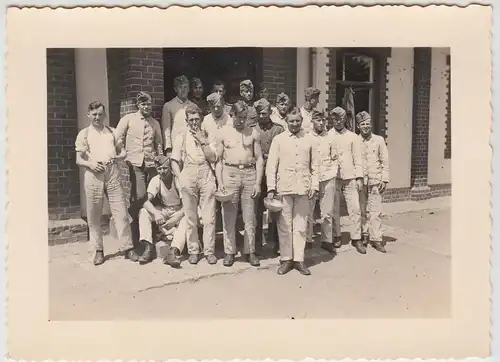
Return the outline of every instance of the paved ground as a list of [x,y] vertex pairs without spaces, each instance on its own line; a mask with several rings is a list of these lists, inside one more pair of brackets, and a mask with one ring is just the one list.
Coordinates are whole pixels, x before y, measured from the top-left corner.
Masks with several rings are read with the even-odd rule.
[[[50,247],[49,275],[50,279],[50,320],[116,320],[178,318],[426,318],[448,317],[450,312],[450,198],[440,198],[418,203],[410,202],[385,205],[385,219],[388,254],[381,254],[370,248],[365,256],[346,244],[335,258],[318,248],[307,252],[306,257],[313,275],[306,277],[293,271],[283,277],[275,273],[278,263],[277,259],[262,259],[261,267],[256,269],[243,262],[238,262],[231,268],[223,267],[221,261],[215,266],[208,265],[203,259],[196,267],[183,262],[183,269],[175,270],[156,261],[148,265],[141,266],[119,258],[112,259],[97,268],[92,265],[87,243],[76,243]],[[118,247],[114,239],[106,239],[109,254]]]

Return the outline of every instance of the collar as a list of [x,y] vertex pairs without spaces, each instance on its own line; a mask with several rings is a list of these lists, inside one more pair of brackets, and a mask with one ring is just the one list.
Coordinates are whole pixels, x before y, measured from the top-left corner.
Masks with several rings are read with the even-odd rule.
[[337,131],[335,128],[332,128],[336,134],[344,134],[348,132],[348,129],[344,127],[341,131]]
[[107,128],[106,125],[103,125],[103,128],[99,130],[100,129],[97,129],[91,122],[90,124],[90,128],[88,128],[92,131],[96,131],[94,132],[101,133],[106,132]]
[[274,127],[274,123],[271,122],[273,121],[269,121],[267,125],[265,126],[267,127],[262,127],[258,122],[257,125],[262,131],[266,131],[270,130]]
[[183,101],[177,96],[173,99],[176,99],[177,102],[181,104],[184,104],[190,100],[188,99],[187,99],[184,101]]
[[152,118],[151,114],[150,116],[146,118],[140,111],[137,111],[136,113],[141,120],[146,120],[148,121],[152,119]]
[[328,132],[325,130],[323,130],[323,132],[319,134],[317,133],[315,132],[317,131],[312,130],[311,134],[316,137],[320,137],[325,136]]
[[297,138],[302,136],[304,133],[305,132],[301,129],[298,133],[293,133],[289,130],[285,131],[287,132],[289,137],[297,137]]
[[313,112],[313,109],[309,110],[307,110],[304,106],[303,104],[301,108],[304,112],[305,112],[309,114]]
[[360,136],[363,142],[364,141],[370,141],[372,139],[373,133],[372,133],[367,137],[363,137],[360,133]]

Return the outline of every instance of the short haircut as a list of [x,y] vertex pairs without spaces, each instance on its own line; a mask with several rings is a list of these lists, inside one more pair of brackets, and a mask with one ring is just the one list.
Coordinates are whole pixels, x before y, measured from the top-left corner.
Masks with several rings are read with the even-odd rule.
[[212,89],[216,88],[214,87],[217,86],[223,86],[225,89],[225,85],[224,82],[220,80],[216,80],[213,84]]
[[196,77],[194,77],[193,79],[192,77],[191,83],[191,87],[193,88],[199,85],[202,86],[203,86],[203,83],[201,79]]
[[196,105],[197,104],[191,103],[185,109],[186,118],[189,114],[198,114],[198,116],[202,117],[202,113],[201,109]]
[[97,109],[101,107],[102,107],[104,111],[106,110],[104,104],[100,101],[91,101],[88,106],[88,110],[89,112]]
[[244,114],[246,115],[248,112],[248,107],[246,103],[244,101],[240,100],[233,104],[232,108],[232,112],[233,112],[235,116],[239,117]]
[[302,115],[300,111],[297,107],[293,107],[286,115],[286,119],[287,121],[291,118],[296,118],[296,117],[301,119],[302,121],[303,119]]

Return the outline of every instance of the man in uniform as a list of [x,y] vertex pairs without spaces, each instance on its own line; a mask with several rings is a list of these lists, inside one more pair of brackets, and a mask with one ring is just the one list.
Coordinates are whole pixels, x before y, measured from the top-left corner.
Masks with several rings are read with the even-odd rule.
[[[150,250],[153,247],[152,228],[153,221],[166,237],[170,237],[172,241],[169,251],[163,261],[166,264],[176,267],[180,266],[180,254],[186,243],[186,221],[183,210],[179,191],[174,182],[174,177],[171,171],[170,163],[171,159],[161,154],[155,161],[158,174],[150,182],[147,188],[148,198],[139,214],[140,240],[145,244],[150,244]],[[152,254],[143,254],[139,260],[140,263],[146,263],[152,260]]]
[[203,253],[209,264],[216,264],[217,260],[215,254],[215,194],[216,189],[215,178],[210,164],[216,162],[216,149],[215,140],[209,138],[206,132],[201,129],[201,110],[194,104],[190,104],[185,110],[187,129],[175,139],[174,147],[172,153],[172,171],[179,180],[184,210],[186,217],[186,230],[187,244],[189,256],[188,261],[192,264],[199,263],[200,243],[198,233],[198,206],[203,226]]
[[271,121],[276,124],[281,125],[287,131],[288,127],[286,120],[286,115],[291,107],[291,101],[287,94],[283,93],[278,94],[276,102],[276,111],[271,114]]
[[[333,137],[338,146],[339,158],[339,164],[336,181],[338,193],[342,192],[345,198],[347,206],[347,210],[352,224],[352,229],[350,235],[353,244],[359,253],[366,254],[366,248],[361,241],[361,220],[359,200],[359,193],[362,189],[363,185],[363,170],[360,139],[356,134],[350,131],[345,127],[346,119],[346,111],[340,107],[335,107],[331,113],[333,123],[333,127],[329,132]],[[340,197],[335,197],[334,222],[334,232],[336,235],[334,242],[335,247],[341,247],[340,210]]]
[[268,191],[267,197],[272,200],[277,193],[282,198],[283,208],[279,217],[278,224],[281,264],[277,272],[281,275],[286,274],[294,268],[304,275],[310,275],[310,271],[304,263],[304,254],[307,232],[307,223],[311,200],[315,198],[319,188],[318,179],[316,153],[312,140],[312,136],[306,133],[302,128],[302,116],[299,109],[295,108],[287,114],[288,130],[278,135],[274,138],[270,149],[266,167],[266,171]]
[[222,95],[219,93],[214,92],[209,95],[206,100],[209,106],[210,113],[204,117],[201,127],[208,133],[209,137],[213,137],[215,139],[217,133],[219,129],[226,125],[232,125],[233,121],[231,117],[226,111],[226,109]]
[[257,114],[255,110],[254,103],[254,87],[253,83],[249,80],[244,80],[240,82],[240,95],[247,107],[248,118],[247,119],[247,124],[251,127],[255,126],[257,122]]
[[[154,161],[155,156],[163,154],[163,141],[159,122],[151,116],[152,108],[152,98],[147,92],[139,92],[137,96],[137,102],[138,112],[125,115],[119,122],[116,129],[116,138],[124,141],[126,152],[126,161],[129,169],[131,184],[130,206],[129,211],[133,221],[131,226],[134,240],[138,240],[139,235],[139,212],[147,198],[146,188],[152,177],[157,174]],[[147,244],[144,253],[149,255],[152,251]]]
[[[264,168],[265,169],[270,147],[275,136],[286,131],[283,127],[278,124],[273,123],[270,118],[271,105],[264,97],[255,103],[255,106],[258,117],[258,123],[255,128],[259,134],[260,143],[262,151]],[[264,199],[267,195],[267,181],[265,175],[263,175],[261,186],[261,195],[258,201],[256,217],[257,217],[256,236],[256,251],[257,255],[260,255],[262,247],[263,219],[263,214],[265,210],[264,203]],[[268,216],[271,221],[268,225],[268,239],[273,240],[275,253],[277,253],[279,249],[279,244],[276,219],[278,215],[272,215],[268,210]]]
[[302,127],[307,132],[311,132],[313,128],[312,121],[312,116],[313,112],[317,105],[319,101],[319,97],[321,93],[317,88],[309,87],[305,89],[305,101],[300,110],[301,114],[303,118],[303,122]]
[[[267,88],[266,88],[264,84],[261,84],[259,89],[259,95],[260,99],[264,99],[270,102],[269,97],[269,92]],[[271,116],[274,112],[278,112],[277,111],[276,107],[271,104],[270,106],[271,114]]]
[[372,246],[378,251],[384,253],[386,252],[383,242],[381,229],[382,223],[381,217],[382,207],[382,195],[386,188],[389,181],[389,157],[387,147],[384,138],[378,135],[372,134],[372,122],[371,117],[365,110],[356,115],[356,121],[360,130],[360,136],[363,161],[363,168],[364,184],[363,189],[360,195],[361,212],[363,239],[363,243],[366,247],[371,241]]
[[245,232],[243,253],[249,263],[253,266],[259,266],[260,262],[255,253],[255,201],[261,193],[261,184],[263,173],[263,161],[258,132],[247,124],[248,108],[244,101],[238,101],[233,106],[234,119],[232,125],[224,125],[217,134],[217,155],[218,163],[216,169],[219,190],[233,195],[233,200],[223,203],[223,225],[225,257],[223,266],[232,266],[235,260],[236,248],[236,222],[238,207],[241,200],[241,206]]
[[318,167],[319,192],[317,197],[311,200],[310,211],[308,221],[308,232],[307,239],[308,245],[312,245],[313,239],[314,215],[316,204],[319,198],[319,203],[321,215],[321,247],[332,254],[336,253],[333,243],[332,233],[333,223],[334,202],[336,194],[336,179],[338,167],[338,161],[337,146],[332,136],[326,130],[326,118],[322,112],[315,110],[312,117],[313,126],[313,130],[310,134],[312,138],[317,153]]
[[113,135],[113,130],[103,124],[105,116],[105,107],[101,102],[95,101],[89,104],[87,116],[90,122],[89,126],[80,131],[75,142],[76,158],[76,164],[84,169],[83,180],[85,191],[90,244],[94,250],[95,254],[93,263],[97,266],[105,262],[101,224],[101,220],[103,208],[103,200],[106,192],[109,201],[110,209],[115,225],[118,237],[122,245],[121,251],[125,252],[125,256],[132,261],[138,261],[138,256],[134,250],[129,220],[124,194],[120,180],[122,171],[115,161],[125,158],[125,152],[121,145],[120,140]]
[[217,81],[213,84],[212,91],[213,93],[217,93],[221,95],[223,99],[223,103],[225,107],[225,111],[229,116],[230,114],[232,109],[232,105],[226,102],[225,98],[226,92],[225,86],[223,82],[221,81]]
[[188,100],[189,88],[189,82],[187,77],[183,75],[174,78],[174,89],[176,93],[176,97],[164,104],[162,114],[162,127],[164,134],[164,146],[167,156],[171,154],[174,141],[177,135],[185,129],[185,115],[184,111],[189,104],[194,104]]
[[201,79],[195,77],[191,81],[191,96],[192,94],[191,101],[194,103],[202,110],[203,114],[203,116],[205,116],[209,113],[209,109],[208,104],[204,97],[203,98],[204,88]]

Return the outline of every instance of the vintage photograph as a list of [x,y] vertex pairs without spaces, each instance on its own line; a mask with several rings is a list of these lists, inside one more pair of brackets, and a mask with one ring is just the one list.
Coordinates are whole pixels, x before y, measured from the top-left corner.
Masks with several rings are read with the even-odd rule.
[[111,48],[50,48],[46,49],[49,282],[49,317],[50,321],[243,318],[448,318],[451,313],[451,207],[452,179],[451,48],[425,47],[361,47],[293,48],[289,47]]

